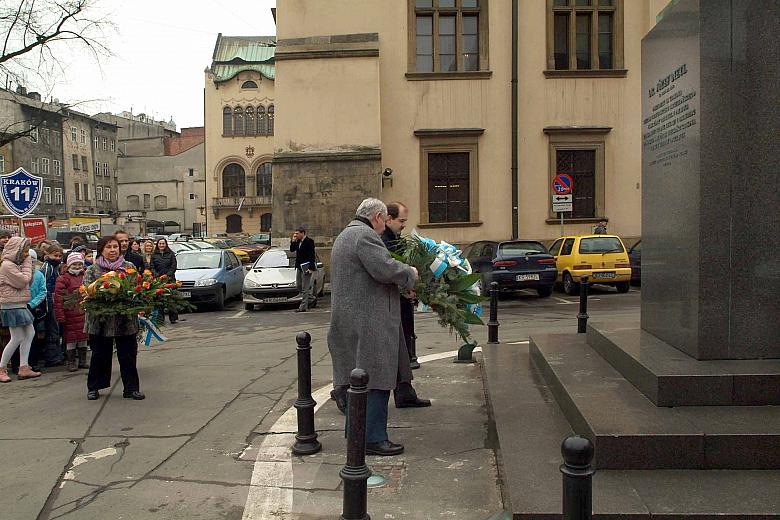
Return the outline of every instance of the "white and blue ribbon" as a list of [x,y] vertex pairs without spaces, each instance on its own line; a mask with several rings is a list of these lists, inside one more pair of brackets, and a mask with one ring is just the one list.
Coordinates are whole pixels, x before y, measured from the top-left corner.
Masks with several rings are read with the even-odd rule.
[[[144,339],[144,343],[148,348],[151,344],[153,338],[160,342],[166,342],[167,338],[151,320],[142,316],[138,316],[139,323],[141,327],[146,329],[146,335]],[[151,317],[155,318],[156,310]]]

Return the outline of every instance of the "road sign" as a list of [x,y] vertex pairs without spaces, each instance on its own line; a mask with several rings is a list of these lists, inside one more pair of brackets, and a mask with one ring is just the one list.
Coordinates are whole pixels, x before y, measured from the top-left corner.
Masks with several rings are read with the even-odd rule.
[[43,187],[43,178],[28,173],[21,167],[12,173],[0,176],[0,196],[3,202],[10,212],[19,217],[23,217],[33,212],[40,201]]
[[553,212],[561,213],[564,212],[573,212],[573,204],[570,202],[565,202],[559,203],[553,202],[552,207]]
[[572,193],[573,187],[573,179],[570,175],[563,173],[558,173],[555,177],[552,184],[553,192],[558,195],[566,195]]
[[573,195],[569,194],[567,195],[553,195],[552,198],[552,202],[555,203],[572,203],[573,201]]

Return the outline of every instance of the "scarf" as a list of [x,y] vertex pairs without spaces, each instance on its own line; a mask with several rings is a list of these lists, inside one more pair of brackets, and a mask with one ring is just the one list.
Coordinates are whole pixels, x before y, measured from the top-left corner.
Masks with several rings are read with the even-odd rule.
[[98,257],[95,263],[100,267],[105,270],[110,271],[125,271],[125,265],[124,267],[125,259],[121,254],[114,262],[109,262],[105,257],[101,256]]

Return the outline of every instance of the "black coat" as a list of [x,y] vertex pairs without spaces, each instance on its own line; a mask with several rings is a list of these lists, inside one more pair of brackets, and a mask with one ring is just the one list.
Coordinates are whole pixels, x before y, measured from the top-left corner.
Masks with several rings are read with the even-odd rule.
[[158,250],[152,255],[152,270],[155,276],[159,276],[166,275],[171,278],[175,278],[175,273],[177,268],[177,264],[175,255],[171,250],[167,250],[161,254]]
[[143,257],[139,254],[129,250],[125,253],[124,258],[127,262],[131,262],[139,271],[143,271],[145,267]]
[[311,270],[316,270],[316,264],[315,245],[313,240],[306,235],[302,240],[292,241],[290,247],[290,252],[297,252],[295,264],[296,270],[304,264],[310,264],[306,267]]

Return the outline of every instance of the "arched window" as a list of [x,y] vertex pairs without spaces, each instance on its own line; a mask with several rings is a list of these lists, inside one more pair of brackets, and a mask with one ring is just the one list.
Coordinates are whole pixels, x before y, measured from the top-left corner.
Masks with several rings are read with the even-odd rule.
[[251,106],[247,106],[245,112],[245,129],[246,127],[245,135],[255,135],[256,132],[254,108]]
[[261,215],[260,224],[260,232],[270,232],[271,228],[272,220],[272,213],[266,213]]
[[274,135],[274,122],[275,110],[274,105],[269,105],[267,112],[268,120],[267,130],[268,135]]
[[233,214],[226,217],[226,233],[242,233],[242,217],[237,214]]
[[258,88],[257,82],[250,80],[243,82],[242,86],[241,84],[241,89],[254,89]]
[[242,107],[235,107],[233,111],[234,117],[233,116],[234,124],[234,135],[244,135],[244,118],[243,111]]
[[232,117],[232,109],[229,107],[223,107],[223,135],[232,135],[233,130]]
[[259,105],[257,108],[257,135],[267,135],[267,126],[266,111],[264,105]]
[[128,210],[135,211],[141,210],[140,209],[140,199],[138,195],[131,195],[127,197],[127,202]]
[[162,210],[167,209],[167,197],[163,195],[158,195],[154,197],[154,204],[155,210]]
[[245,173],[243,167],[235,163],[231,163],[224,168],[222,176],[223,192],[223,197],[241,197],[245,196]]
[[272,162],[261,163],[256,172],[256,196],[272,196]]

